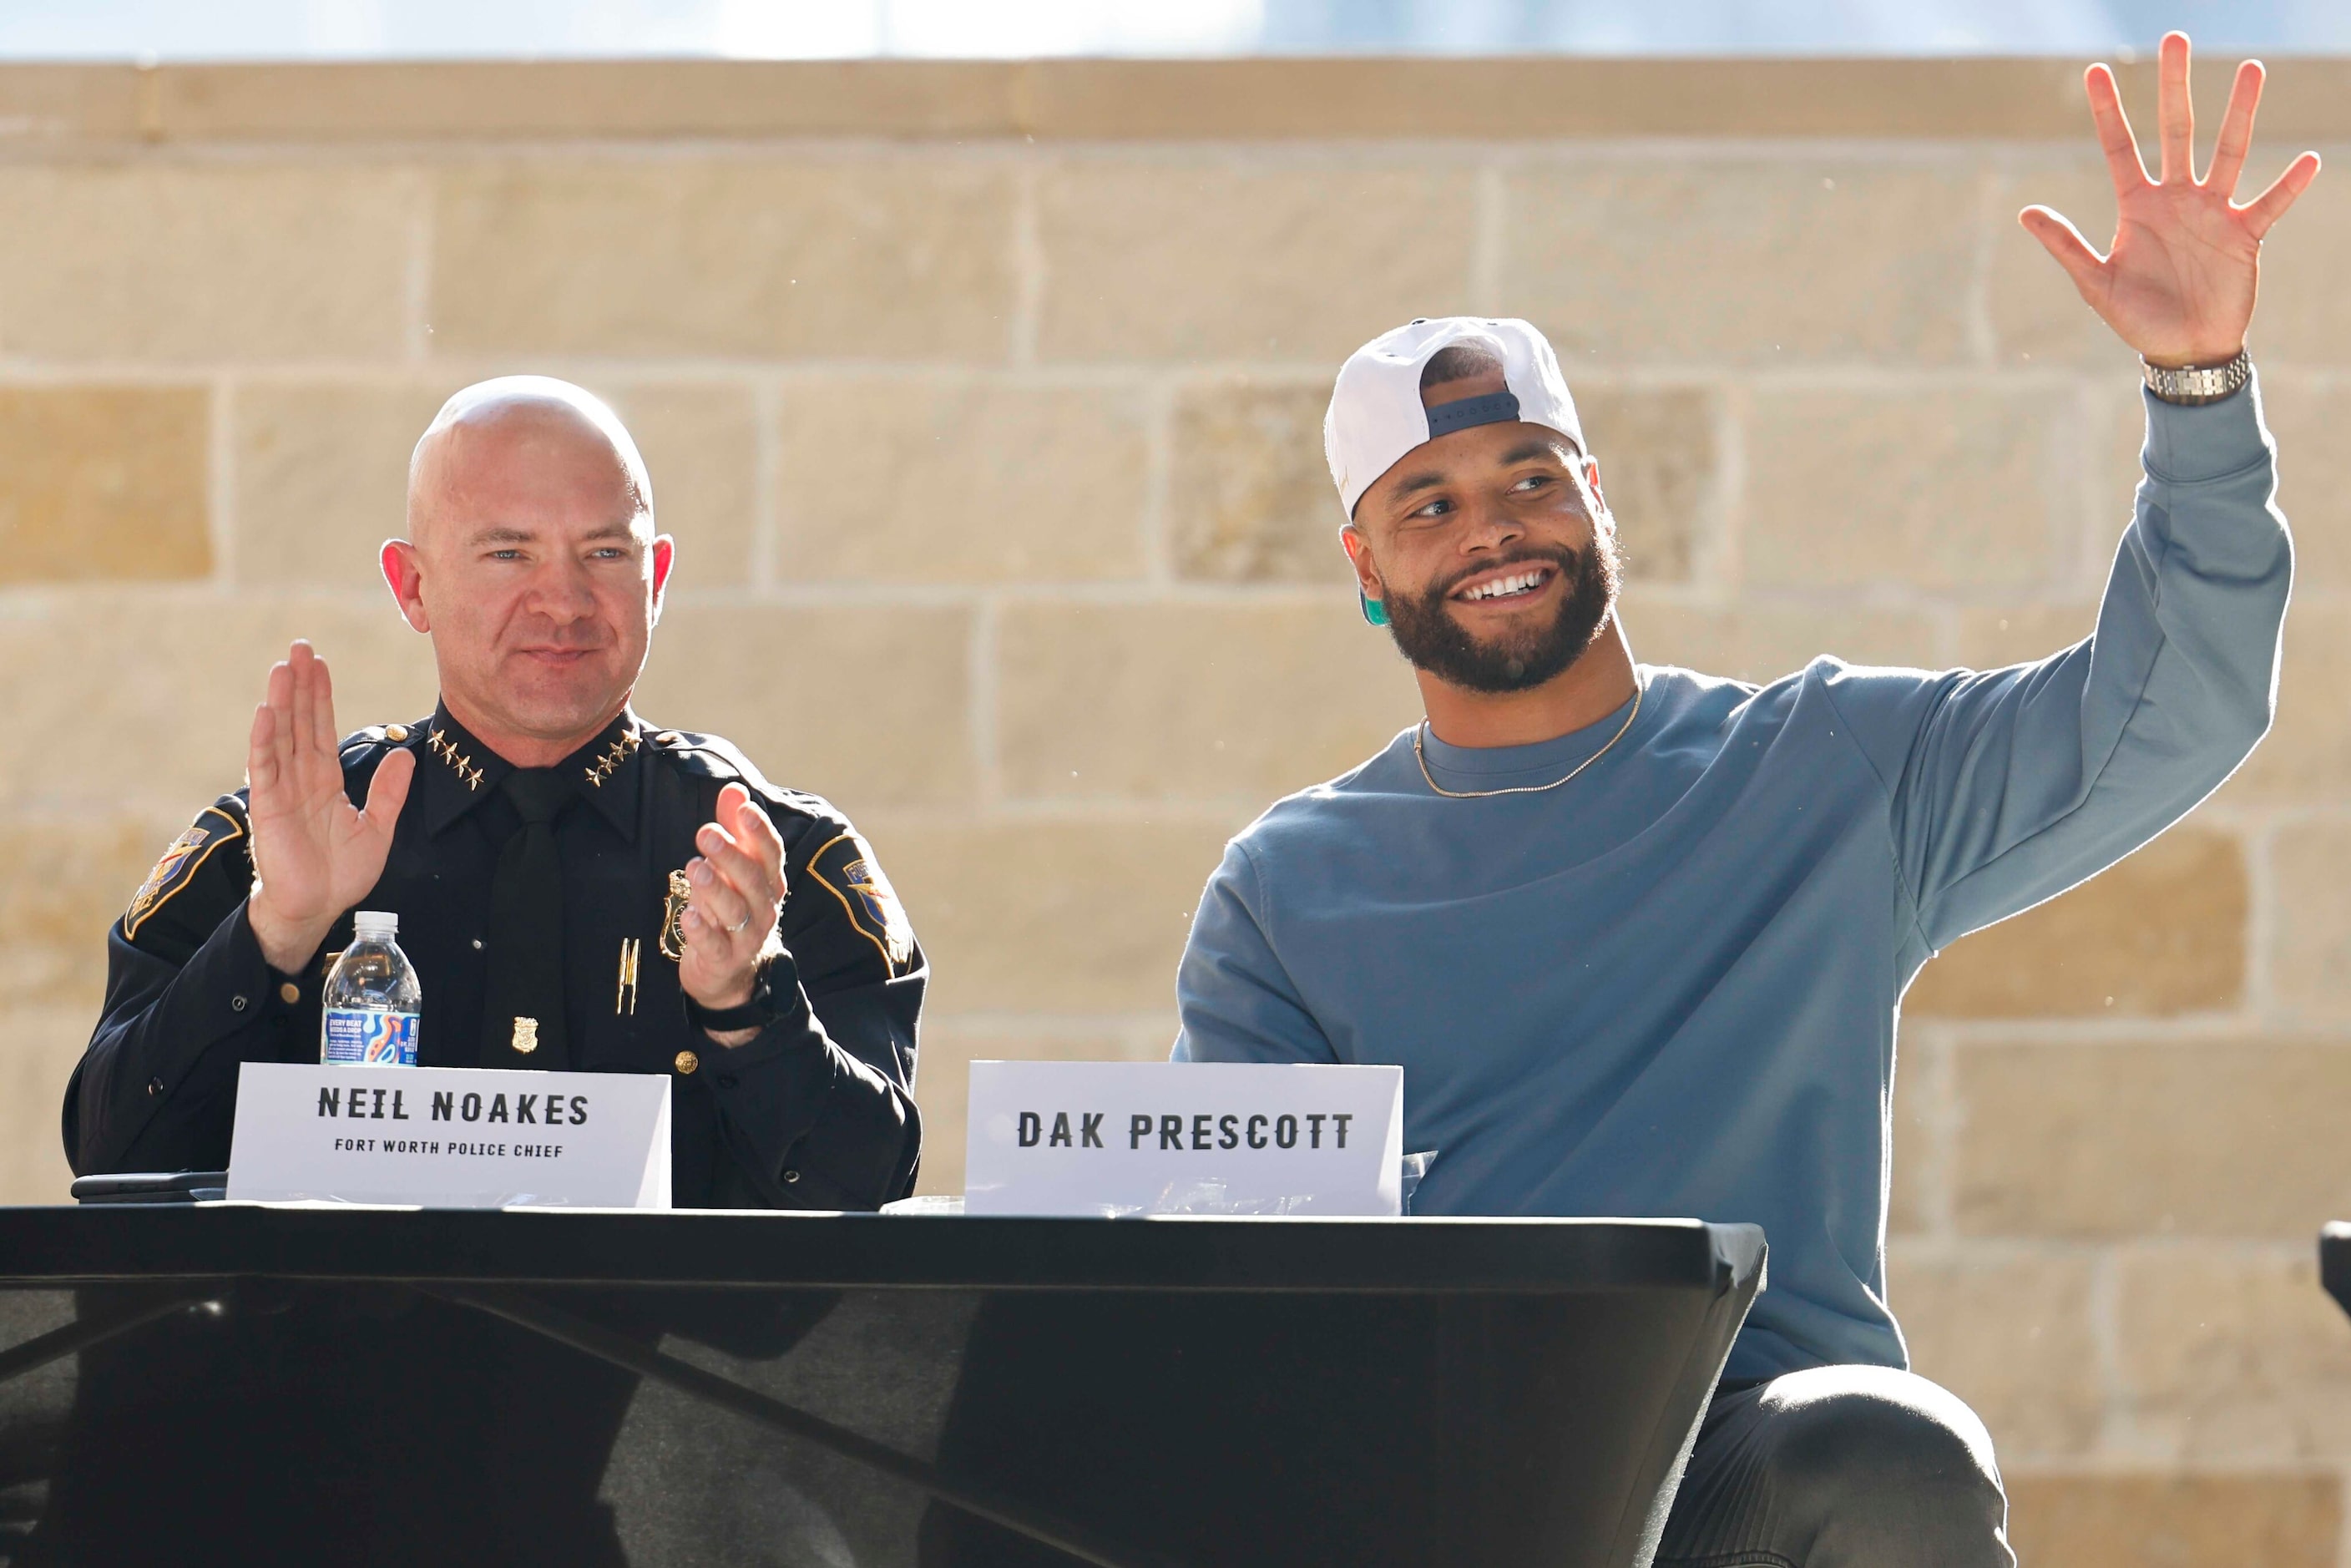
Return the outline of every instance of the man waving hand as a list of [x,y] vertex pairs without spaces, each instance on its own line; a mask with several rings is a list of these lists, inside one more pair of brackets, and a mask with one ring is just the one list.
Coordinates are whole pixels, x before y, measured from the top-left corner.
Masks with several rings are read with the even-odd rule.
[[1906,986],[1938,948],[2091,876],[2173,823],[2235,769],[2266,729],[2292,560],[2246,345],[2262,238],[2318,170],[2306,153],[2255,200],[2234,201],[2263,78],[2241,67],[2206,179],[2193,176],[2187,38],[2170,35],[2160,51],[2160,178],[2145,173],[2106,68],[2088,72],[2089,100],[2115,176],[2120,225],[2105,256],[2046,208],[2022,214],[2099,315],[2146,360],[2146,471],[2091,639],[2037,664],[1983,673],[1856,669],[1829,658],[1762,688],[1634,661],[1616,608],[1615,529],[1552,351],[1523,321],[1418,320],[1367,344],[1339,372],[1325,432],[1364,609],[1415,664],[1427,717],[1354,771],[1280,803],[1233,841],[1206,893],[1178,978],[1181,1060],[1401,1063],[1410,1147],[1439,1151],[1415,1207],[1437,1214],[1657,1215],[1763,1224],[1771,1271],[1706,1416],[1656,1560],[1662,1564],[2009,1565],[2004,1500],[1984,1427],[1955,1397],[1914,1375],[1887,1303],[1882,1249],[1896,1009]]

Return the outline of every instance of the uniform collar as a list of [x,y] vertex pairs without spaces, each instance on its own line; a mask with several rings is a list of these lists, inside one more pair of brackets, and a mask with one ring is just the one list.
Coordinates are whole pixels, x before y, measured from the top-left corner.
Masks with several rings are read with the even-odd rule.
[[[442,705],[423,728],[418,761],[425,831],[435,836],[493,795],[514,768],[457,723]],[[640,722],[632,710],[625,709],[611,724],[554,767],[558,775],[568,779],[626,841],[635,841],[645,747]]]

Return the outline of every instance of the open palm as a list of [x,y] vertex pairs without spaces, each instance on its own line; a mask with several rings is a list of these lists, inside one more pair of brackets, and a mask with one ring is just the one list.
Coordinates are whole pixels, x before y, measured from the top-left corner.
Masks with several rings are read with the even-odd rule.
[[307,642],[299,642],[270,673],[266,701],[257,709],[250,740],[247,770],[256,883],[247,915],[272,967],[291,973],[305,965],[335,919],[367,894],[382,873],[393,830],[413,774],[413,756],[402,750],[387,755],[373,777],[365,811],[354,806],[344,790],[329,672]]
[[2189,93],[2189,42],[2177,31],[2162,39],[2158,75],[2159,177],[2151,180],[2144,167],[2111,70],[2102,64],[2088,68],[2085,83],[2097,132],[2115,183],[2118,223],[2110,251],[2102,256],[2067,219],[2043,205],[2026,208],[2019,220],[2066,270],[2085,299],[2128,345],[2158,367],[2213,366],[2231,360],[2243,345],[2254,304],[2262,237],[2317,175],[2319,158],[2305,151],[2262,194],[2242,204],[2233,199],[2249,149],[2265,72],[2259,62],[2246,61],[2238,69],[2209,170],[2199,182],[2193,172],[2193,114]]

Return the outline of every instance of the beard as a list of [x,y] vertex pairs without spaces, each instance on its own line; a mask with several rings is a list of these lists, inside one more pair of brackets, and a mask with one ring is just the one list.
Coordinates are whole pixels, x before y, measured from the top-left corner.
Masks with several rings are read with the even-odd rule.
[[[1596,531],[1591,545],[1580,552],[1568,549],[1525,549],[1502,561],[1483,561],[1411,598],[1391,594],[1386,601],[1391,633],[1400,652],[1412,664],[1453,685],[1485,694],[1504,695],[1540,686],[1570,667],[1593,642],[1613,608],[1619,584],[1620,568],[1613,531]],[[1473,637],[1450,611],[1448,594],[1468,577],[1521,563],[1555,567],[1568,585],[1556,613],[1547,624],[1482,642]]]

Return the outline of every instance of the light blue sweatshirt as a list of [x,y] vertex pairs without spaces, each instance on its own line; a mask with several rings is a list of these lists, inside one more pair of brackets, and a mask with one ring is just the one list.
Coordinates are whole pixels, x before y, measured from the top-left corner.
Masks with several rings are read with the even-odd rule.
[[[2043,901],[2113,862],[2189,810],[2243,759],[2269,725],[2292,559],[2256,388],[2199,409],[2148,402],[2145,473],[2091,639],[2039,663],[1984,673],[1855,668],[1828,657],[1765,687],[1645,665],[1638,718],[1608,754],[1562,789],[1487,799],[1441,799],[1422,779],[1408,731],[1352,773],[1280,801],[1232,841],[1206,891],[1179,972],[1177,1060],[1402,1064],[1408,1150],[1439,1151],[1414,1204],[1420,1214],[1690,1217],[1764,1226],[1770,1274],[1724,1375],[1747,1380],[1826,1363],[1907,1364],[1886,1299],[1884,1254],[1897,1005],[1920,966],[1955,938]],[[1476,750],[1425,742],[1435,779],[1457,791],[1548,782],[1598,751],[1625,720],[1623,709],[1585,729],[1534,746]]]

